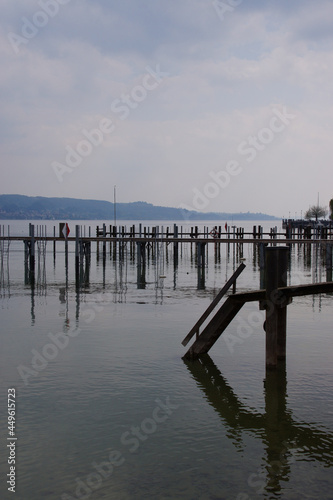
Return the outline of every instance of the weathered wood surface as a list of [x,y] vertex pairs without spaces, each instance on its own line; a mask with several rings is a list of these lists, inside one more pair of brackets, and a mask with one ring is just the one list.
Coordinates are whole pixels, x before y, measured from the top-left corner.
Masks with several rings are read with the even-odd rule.
[[[263,238],[259,239],[255,238],[209,238],[191,238],[190,236],[174,238],[167,237],[158,235],[142,237],[142,236],[119,235],[119,236],[96,237],[82,236],[80,238],[86,241],[97,242],[134,242],[142,242],[142,243],[154,240],[167,243],[173,242],[180,243],[190,243],[231,244],[254,244],[258,245],[263,244],[272,244],[276,245],[280,244],[284,245],[288,244],[309,244],[313,245],[328,244],[333,244],[333,239],[287,239],[282,237],[277,239],[267,238]],[[7,241],[24,241],[30,239],[29,235],[25,236],[0,236],[0,241],[4,240]],[[36,241],[53,241],[60,242],[66,239],[52,236],[35,236]],[[75,242],[75,236],[69,236],[66,240]]]
[[207,353],[224,331],[246,302],[234,301],[229,297],[217,312],[187,352],[184,357],[186,359],[196,359],[200,354]]
[[278,288],[279,293],[287,298],[301,296],[333,292],[333,282],[320,282],[322,283],[308,284],[293,286],[282,287]]
[[290,250],[288,246],[282,247],[268,247],[266,250],[265,263],[266,313],[265,323],[266,341],[266,368],[275,368],[279,359],[284,359],[286,355],[286,337],[287,315],[287,302],[285,297],[278,290],[279,287],[285,287],[287,283],[288,259]]
[[[247,302],[268,300],[266,294],[266,289],[247,292],[243,292],[230,295],[186,353],[184,359],[197,359],[200,355],[208,352],[243,306]],[[333,292],[333,282],[320,283],[292,286],[282,287],[277,288],[277,294],[269,301],[275,301],[277,306],[284,308],[288,305],[293,297]],[[285,350],[284,344],[278,347],[278,354],[280,358]],[[286,319],[283,317],[280,321],[284,324]]]
[[[299,285],[293,285],[285,287],[279,287],[277,290],[279,294],[275,297],[277,301],[281,301],[284,296],[287,300],[293,297],[311,295],[323,293],[329,293],[333,292],[333,282],[322,282],[320,283],[309,284]],[[266,290],[264,289],[245,292],[239,292],[229,297],[236,302],[245,302],[260,301],[265,300],[266,296]]]
[[191,330],[182,342],[182,345],[186,346],[191,339],[199,329],[200,327],[208,317],[223,297],[228,290],[234,283],[246,266],[242,263],[238,268],[233,275],[225,284],[205,311]]

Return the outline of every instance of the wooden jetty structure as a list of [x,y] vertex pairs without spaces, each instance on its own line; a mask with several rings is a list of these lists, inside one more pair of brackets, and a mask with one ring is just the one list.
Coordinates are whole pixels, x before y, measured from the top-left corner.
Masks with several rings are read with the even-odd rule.
[[[179,255],[184,245],[190,245],[192,258],[192,250],[198,272],[198,289],[204,288],[205,270],[207,263],[208,246],[213,246],[217,258],[222,244],[240,255],[244,244],[253,244],[254,254],[259,257],[259,264],[261,271],[261,289],[236,294],[236,281],[246,266],[242,263],[182,342],[185,347],[195,335],[195,341],[185,354],[185,359],[195,359],[208,352],[246,303],[257,301],[260,308],[266,312],[265,330],[266,334],[266,368],[273,368],[286,357],[287,315],[287,307],[292,301],[293,297],[333,292],[332,271],[333,264],[332,253],[333,240],[331,230],[325,231],[325,239],[317,231],[278,233],[275,227],[265,234],[261,226],[253,226],[253,233],[247,233],[241,228],[227,226],[224,231],[216,226],[212,229],[205,226],[200,232],[197,225],[185,230],[175,224],[170,228],[157,226],[150,228],[132,225],[129,229],[124,226],[104,226],[96,228],[96,234],[92,237],[92,231],[76,224],[73,237],[69,230],[68,224],[60,223],[58,237],[55,226],[51,237],[46,234],[46,227],[30,225],[28,236],[16,236],[2,226],[0,228],[0,286],[4,281],[4,276],[8,268],[9,245],[13,242],[23,242],[26,284],[34,286],[36,261],[39,268],[41,255],[44,259],[44,273],[45,271],[45,249],[47,241],[52,243],[54,258],[56,254],[56,246],[61,243],[65,248],[66,281],[68,277],[68,262],[69,244],[75,255],[75,280],[77,287],[89,282],[89,270],[93,243],[95,243],[97,259],[103,258],[103,280],[105,280],[105,265],[107,254],[107,244],[110,248],[110,258],[122,260],[124,256],[124,250],[129,246],[131,259],[136,260],[138,289],[146,286],[145,271],[151,254],[154,259],[164,247],[171,245],[175,270],[178,265]],[[290,249],[295,245],[308,249],[320,249],[325,257],[327,274],[327,282],[295,286],[287,286],[287,269]],[[200,334],[199,330],[227,293],[227,298]]]
[[185,347],[195,334],[196,339],[185,355],[185,359],[194,360],[207,353],[219,338],[246,302],[258,301],[260,309],[265,310],[266,316],[264,327],[266,334],[266,369],[276,368],[280,360],[285,360],[286,356],[287,321],[287,307],[292,301],[292,297],[333,292],[333,282],[327,282],[294,286],[287,286],[287,272],[289,247],[283,246],[274,246],[265,248],[265,288],[253,291],[231,294],[208,323],[199,335],[199,329],[229,289],[235,282],[245,267],[242,263],[216,297],[182,342]]
[[53,226],[53,235],[47,235],[46,227],[35,225],[30,222],[28,236],[18,236],[12,235],[8,226],[7,235],[4,226],[0,232],[0,249],[3,255],[4,245],[17,241],[22,241],[24,245],[25,264],[26,274],[33,283],[39,245],[50,242],[53,246],[53,254],[55,259],[57,245],[62,244],[65,249],[65,264],[68,268],[68,256],[69,246],[75,246],[75,276],[79,282],[84,274],[88,274],[83,269],[89,270],[89,264],[91,259],[92,245],[96,244],[97,261],[102,257],[104,265],[107,255],[107,245],[114,260],[124,258],[124,251],[129,246],[131,258],[137,261],[138,269],[138,281],[144,283],[145,268],[150,256],[156,255],[160,245],[171,246],[173,251],[173,263],[176,268],[179,261],[179,255],[185,245],[190,245],[191,251],[195,257],[198,274],[198,285],[204,287],[205,275],[205,269],[207,265],[208,245],[213,246],[217,263],[220,253],[221,245],[226,245],[229,253],[230,248],[242,258],[243,245],[253,244],[260,257],[260,266],[264,267],[265,248],[272,246],[289,245],[319,246],[325,252],[327,269],[332,274],[332,255],[333,235],[330,225],[324,235],[318,233],[315,228],[301,232],[297,229],[279,232],[275,226],[265,233],[262,226],[253,226],[252,232],[245,232],[243,228],[228,225],[211,227],[205,226],[201,229],[197,226],[179,226],[175,224],[164,227],[160,226],[147,227],[142,224],[128,226],[104,225],[96,227],[95,234],[91,227],[87,228],[76,224],[70,233],[68,223],[59,223],[59,233]]

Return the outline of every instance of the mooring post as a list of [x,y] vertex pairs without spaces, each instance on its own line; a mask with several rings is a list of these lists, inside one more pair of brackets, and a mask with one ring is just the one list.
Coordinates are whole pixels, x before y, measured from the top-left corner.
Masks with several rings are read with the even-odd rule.
[[80,243],[80,226],[76,224],[75,229],[75,268],[76,282],[77,286],[79,284],[79,280],[80,272],[79,274],[80,266],[80,247],[79,249]]
[[326,265],[327,281],[332,281],[332,245],[331,243],[327,243],[326,246]]
[[99,226],[97,226],[96,229],[96,257],[98,263],[99,260],[99,240],[98,242],[99,234]]
[[197,266],[200,267],[205,267],[205,254],[206,242],[198,242],[197,245]]
[[202,290],[205,289],[205,251],[206,243],[202,242],[198,242],[200,243],[197,243],[197,259],[198,281],[198,290]]
[[68,236],[66,231],[65,242],[65,266],[66,282],[68,281],[68,248]]
[[286,355],[286,337],[287,303],[284,298],[279,296],[277,289],[280,287],[287,286],[287,277],[288,257],[289,247],[266,247],[266,254],[265,285],[266,291],[266,319],[265,323],[266,337],[266,368],[276,368],[278,359],[285,359]]
[[103,246],[103,262],[105,262],[106,258],[106,239],[105,241],[106,235],[106,225],[107,224],[103,223],[103,239],[104,237]]
[[35,270],[35,227],[33,224],[29,224],[30,245],[30,276],[32,281],[34,280]]
[[[140,247],[140,243],[138,242],[136,242],[137,252],[137,265],[140,266],[141,264],[141,258]],[[141,238],[142,236],[142,225],[140,222],[139,226],[138,237]]]
[[53,244],[53,256],[55,262],[56,256],[56,228],[54,225],[53,230],[53,235],[54,239]]
[[[178,265],[178,253],[179,247],[178,242],[175,241],[173,247],[174,245],[174,253],[173,258],[174,256],[174,266],[177,267]],[[175,223],[174,226],[174,239],[178,239],[178,227]]]
[[145,289],[146,287],[146,254],[145,250],[146,244],[143,242],[137,242],[138,257],[137,268],[137,288],[140,289]]
[[265,250],[267,246],[265,243],[259,243],[259,266],[260,270],[265,269]]

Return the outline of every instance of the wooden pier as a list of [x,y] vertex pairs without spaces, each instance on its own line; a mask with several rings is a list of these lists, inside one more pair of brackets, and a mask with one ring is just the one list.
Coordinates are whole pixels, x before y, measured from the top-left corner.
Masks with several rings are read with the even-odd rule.
[[[66,282],[68,282],[69,266],[69,251],[75,255],[75,283],[78,290],[89,283],[89,274],[91,259],[92,245],[96,243],[96,253],[97,263],[102,258],[103,268],[103,286],[105,282],[105,267],[107,258],[114,261],[123,262],[128,249],[131,262],[137,265],[137,288],[146,288],[146,271],[151,257],[156,263],[159,256],[169,247],[173,254],[173,263],[175,272],[182,254],[184,245],[189,245],[191,260],[197,269],[198,275],[198,289],[205,289],[205,274],[208,263],[208,246],[214,250],[215,263],[219,262],[221,245],[226,248],[226,256],[228,260],[232,251],[235,270],[236,262],[242,261],[244,244],[253,244],[253,257],[260,270],[260,289],[240,293],[236,293],[236,281],[246,266],[242,263],[222,288],[212,303],[193,327],[183,341],[185,347],[195,335],[195,341],[185,354],[185,359],[195,359],[208,352],[246,303],[257,301],[261,310],[265,310],[266,318],[264,326],[266,333],[266,368],[275,368],[280,360],[284,360],[286,356],[287,314],[287,307],[292,301],[293,297],[333,292],[332,272],[333,264],[333,241],[330,226],[324,238],[318,232],[296,233],[280,233],[274,228],[265,233],[260,226],[254,226],[252,233],[246,233],[242,228],[226,227],[224,231],[219,227],[205,227],[200,232],[197,225],[185,230],[175,224],[170,227],[155,226],[151,228],[133,225],[128,229],[124,226],[97,227],[94,237],[90,226],[88,231],[77,224],[74,231],[70,232],[68,224],[61,223],[58,234],[54,226],[52,236],[47,235],[45,226],[30,224],[27,236],[13,236],[9,227],[0,226],[0,286],[4,288],[9,279],[9,247],[12,242],[22,242],[24,246],[24,259],[25,283],[35,287],[36,265],[39,277],[41,268],[46,278],[45,262],[47,241],[52,243],[54,259],[59,245],[63,245],[65,256]],[[287,270],[291,248],[296,246],[299,250],[304,249],[304,258],[307,262],[313,247],[316,261],[319,257],[326,267],[327,282],[296,286],[287,286]],[[209,317],[219,304],[219,308],[210,321]],[[208,322],[200,334],[199,330],[207,320]],[[221,306],[221,299],[227,295],[225,302]]]
[[24,245],[25,265],[27,280],[33,282],[34,278],[36,262],[40,257],[40,246],[50,242],[53,247],[53,254],[55,259],[58,245],[63,245],[65,250],[65,264],[67,269],[69,246],[75,246],[75,275],[78,282],[89,276],[89,266],[91,258],[92,244],[96,245],[97,260],[102,259],[105,265],[107,254],[107,247],[110,247],[109,255],[113,260],[122,259],[126,248],[129,247],[131,259],[136,260],[138,267],[138,283],[145,284],[145,270],[150,254],[154,257],[162,244],[173,249],[173,266],[178,267],[179,256],[185,245],[190,245],[191,252],[195,257],[198,274],[198,288],[205,288],[205,271],[208,260],[208,247],[213,245],[216,263],[220,258],[221,246],[226,245],[228,255],[230,251],[242,259],[244,245],[252,243],[255,252],[259,255],[260,267],[264,267],[265,248],[270,247],[278,247],[282,245],[303,245],[307,248],[319,246],[325,254],[328,277],[332,272],[332,254],[333,236],[330,225],[325,233],[326,238],[323,239],[316,229],[304,231],[290,231],[278,232],[276,226],[264,233],[262,226],[253,226],[252,232],[245,232],[244,228],[238,228],[234,226],[205,226],[199,230],[198,226],[186,227],[174,225],[146,227],[140,224],[128,227],[111,225],[98,226],[94,229],[77,225],[70,231],[69,225],[61,222],[58,229],[54,226],[52,235],[47,235],[46,226],[30,224],[26,236],[13,236],[4,226],[0,226],[0,261],[4,254],[4,247],[12,242],[22,241]]
[[208,308],[182,342],[185,347],[196,333],[196,340],[185,354],[184,359],[194,360],[207,353],[219,338],[246,302],[258,301],[261,309],[266,311],[266,318],[264,324],[264,329],[266,333],[266,369],[276,368],[280,360],[285,361],[286,355],[287,321],[287,307],[292,301],[293,297],[333,292],[333,281],[307,285],[287,286],[287,272],[289,247],[279,246],[265,248],[265,288],[243,293],[235,293],[229,296],[199,335],[199,328],[208,317],[243,270],[245,266],[242,264],[228,281]]

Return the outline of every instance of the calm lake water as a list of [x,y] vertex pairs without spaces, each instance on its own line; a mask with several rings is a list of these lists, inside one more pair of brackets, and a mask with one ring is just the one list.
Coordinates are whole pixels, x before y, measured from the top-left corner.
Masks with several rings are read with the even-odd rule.
[[[89,276],[84,269],[81,286],[75,284],[74,247],[69,245],[68,274],[65,270],[64,244],[59,243],[54,261],[52,243],[37,248],[35,287],[31,287],[25,275],[23,243],[11,243],[8,262],[6,248],[2,248],[0,296],[1,322],[1,490],[0,497],[26,500],[59,499],[163,500],[333,499],[333,345],[332,340],[333,296],[328,294],[296,298],[288,308],[287,361],[275,372],[265,374],[265,335],[263,329],[264,314],[255,303],[246,304],[207,356],[196,362],[183,362],[186,349],[180,343],[244,257],[246,268],[237,281],[237,291],[260,288],[260,272],[257,253],[252,245],[244,245],[242,254],[232,245],[221,245],[221,256],[214,255],[214,245],[210,245],[204,276],[199,274],[190,244],[179,247],[179,266],[174,266],[172,246],[157,245],[157,252],[147,263],[144,285],[138,276],[136,258],[127,246],[122,260],[110,254],[108,244],[105,267],[93,244]],[[315,247],[310,252],[303,246],[293,245],[290,256],[289,283],[298,284],[327,280],[320,249]],[[8,459],[7,392],[10,387],[16,390],[15,495],[7,490]],[[10,225],[12,235],[28,234],[28,221],[1,222]],[[277,223],[234,222],[237,226],[252,230],[253,225],[260,224],[268,229]],[[54,221],[33,222],[37,225],[46,224],[48,235],[53,235]],[[79,222],[91,227],[94,236],[97,221]],[[167,227],[168,222],[142,223]],[[75,234],[75,222],[70,221],[71,235]]]

